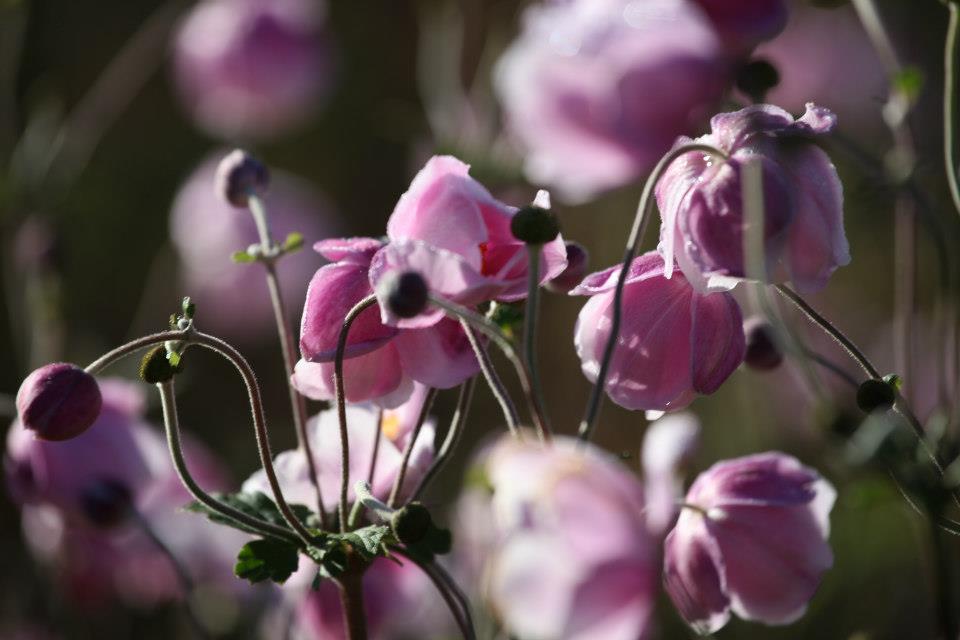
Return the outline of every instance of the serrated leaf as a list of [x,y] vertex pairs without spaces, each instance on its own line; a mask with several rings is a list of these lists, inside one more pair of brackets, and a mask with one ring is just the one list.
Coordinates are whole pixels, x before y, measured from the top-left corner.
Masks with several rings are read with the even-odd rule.
[[288,234],[282,246],[282,251],[285,253],[290,253],[298,251],[303,248],[304,242],[303,234],[297,232],[293,232]]
[[385,524],[375,524],[343,534],[338,537],[352,545],[365,559],[372,559],[383,554],[382,552],[385,541],[393,535],[389,526]]
[[[275,503],[265,494],[259,491],[251,493],[216,493],[210,494],[216,499],[246,514],[286,528],[287,524]],[[185,510],[206,515],[211,521],[229,526],[250,533],[262,535],[259,531],[253,530],[209,508],[204,504],[194,501],[185,506]],[[316,527],[318,519],[315,513],[305,506],[291,503],[290,507],[294,514],[302,523],[313,531]],[[323,537],[322,531],[314,531],[318,537]]]
[[235,575],[252,583],[262,582],[268,580],[281,584],[286,581],[297,568],[298,564],[298,548],[292,544],[273,538],[264,538],[251,541],[242,547],[237,557],[237,562],[234,568]]
[[231,254],[231,260],[236,263],[249,263],[256,262],[257,258],[246,251],[240,250],[241,251],[236,251]]

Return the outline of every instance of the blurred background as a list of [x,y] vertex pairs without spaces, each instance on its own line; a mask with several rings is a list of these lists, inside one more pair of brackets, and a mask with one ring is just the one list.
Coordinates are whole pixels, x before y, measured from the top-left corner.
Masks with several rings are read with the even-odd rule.
[[[0,0],[0,251],[3,273],[0,319],[0,411],[7,422],[14,419],[13,399],[23,376],[41,363],[61,360],[83,364],[132,337],[163,329],[185,294],[197,302],[197,325],[238,345],[254,364],[264,391],[275,451],[295,445],[276,335],[259,265],[233,265],[228,256],[256,239],[251,217],[214,199],[211,163],[238,144],[254,152],[275,174],[269,203],[278,235],[300,230],[309,244],[324,237],[383,234],[385,221],[416,171],[435,153],[453,153],[473,166],[472,174],[507,204],[527,204],[539,186],[525,179],[522,147],[507,132],[492,82],[494,64],[519,31],[525,3],[504,0],[332,1],[297,17],[304,39],[288,42],[266,26],[260,41],[274,44],[250,58],[263,72],[217,88],[215,74],[230,74],[207,59],[226,38],[233,19],[185,2],[124,1]],[[740,370],[715,395],[696,400],[691,408],[703,421],[703,443],[694,468],[699,471],[719,459],[772,449],[784,450],[822,471],[839,489],[831,538],[836,560],[805,617],[789,627],[769,628],[734,620],[718,638],[847,638],[861,640],[933,637],[935,609],[927,524],[905,504],[885,473],[848,465],[844,440],[835,433],[839,412],[816,404],[799,373],[789,362],[771,374]],[[786,31],[756,51],[782,74],[768,100],[798,115],[811,100],[836,109],[843,138],[874,159],[865,169],[845,143],[827,143],[845,185],[846,227],[853,259],[812,302],[868,351],[884,371],[893,371],[894,197],[876,176],[892,143],[882,117],[888,82],[850,6],[842,2],[794,3]],[[166,597],[128,598],[117,579],[96,594],[45,558],[11,495],[0,494],[0,638],[188,638],[181,610]],[[911,392],[915,404],[930,406],[934,362],[946,348],[928,328],[937,282],[936,236],[956,246],[957,231],[942,172],[940,114],[944,8],[935,0],[887,0],[877,3],[903,60],[920,71],[919,98],[911,118],[918,151],[917,180],[930,195],[936,235],[921,224],[917,250],[919,268]],[[217,455],[231,489],[257,468],[256,450],[241,382],[221,361],[198,353],[178,380],[181,418],[190,435]],[[548,410],[558,432],[574,433],[589,391],[572,344],[573,324],[584,299],[544,294],[539,353]],[[639,176],[586,198],[553,200],[566,236],[590,249],[592,271],[617,262],[643,183]],[[441,511],[457,496],[466,462],[478,442],[504,428],[489,390],[479,385],[465,441],[427,499]],[[239,587],[240,594],[217,600],[214,629],[229,638],[277,637],[256,615],[272,609],[269,587]],[[606,402],[595,440],[636,469],[646,418]],[[323,258],[306,249],[280,268],[293,324],[298,322],[307,282]],[[690,636],[667,602],[658,617],[664,639]],[[451,413],[456,393],[444,392],[434,410],[443,423]],[[825,378],[842,408],[857,411],[848,390]],[[812,332],[808,338],[850,371],[854,367]],[[146,421],[159,426],[157,398],[147,394]],[[111,371],[136,381],[135,360]],[[270,100],[243,99],[244,91],[270,91]],[[134,566],[134,582],[152,570]]]

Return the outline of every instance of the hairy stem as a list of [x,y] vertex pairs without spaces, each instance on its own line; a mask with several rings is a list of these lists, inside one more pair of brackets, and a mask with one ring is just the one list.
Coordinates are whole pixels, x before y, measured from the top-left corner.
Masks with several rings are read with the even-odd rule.
[[496,371],[483,344],[479,340],[473,327],[465,320],[460,320],[461,326],[467,337],[478,361],[480,369],[486,380],[491,391],[501,408],[509,431],[515,437],[519,435],[519,415],[502,381]]
[[456,407],[446,436],[430,467],[421,480],[411,496],[411,500],[418,500],[428,485],[444,466],[456,446],[465,427],[467,416],[476,384],[476,376],[461,385]]
[[396,506],[401,494],[411,456],[416,442],[433,404],[437,394],[437,390],[431,388],[428,392],[418,417],[417,423],[411,432],[403,453],[402,460],[393,485],[386,504],[391,508],[397,507]]
[[340,587],[340,600],[343,611],[347,640],[366,640],[368,636],[366,622],[366,616],[364,604],[364,595],[362,581],[363,573],[353,570],[349,570],[337,580]]
[[[539,311],[539,302],[540,258],[542,251],[542,245],[536,244],[527,244],[528,258],[528,291],[523,330],[523,345],[525,361],[530,374],[531,393],[535,396],[539,405],[544,408],[542,389],[536,355],[536,340]],[[547,420],[546,414],[542,419]]]

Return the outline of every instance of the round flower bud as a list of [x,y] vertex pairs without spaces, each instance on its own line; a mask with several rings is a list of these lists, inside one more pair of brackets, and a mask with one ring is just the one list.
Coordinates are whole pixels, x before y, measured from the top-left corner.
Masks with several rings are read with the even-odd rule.
[[576,242],[569,241],[565,243],[567,262],[567,267],[556,277],[546,283],[545,287],[555,293],[566,293],[580,284],[586,275],[589,262],[589,254],[586,248]]
[[780,80],[779,72],[773,64],[763,59],[755,59],[742,66],[739,71],[736,78],[736,87],[755,102],[759,103],[764,102],[767,93],[778,85]]
[[768,371],[776,368],[783,362],[783,354],[774,337],[773,327],[763,319],[759,317],[748,318],[744,325],[744,331],[746,344],[745,363],[751,368],[758,371]]
[[511,220],[511,232],[515,238],[528,244],[541,245],[553,241],[560,233],[559,223],[556,216],[551,210],[531,205],[517,211]]
[[428,300],[428,288],[425,280],[420,274],[414,271],[406,271],[398,274],[394,273],[382,280],[379,284],[378,296],[386,305],[392,314],[400,318],[409,319],[417,316],[426,308]]
[[141,379],[150,384],[155,384],[169,381],[177,373],[181,370],[182,364],[175,367],[170,363],[167,357],[167,351],[165,347],[161,345],[154,348],[147,352],[141,361],[139,372]]
[[896,395],[894,389],[890,384],[883,380],[875,379],[871,379],[862,383],[859,387],[856,396],[857,406],[866,413],[870,413],[877,410],[887,410],[892,407],[896,399]]
[[132,506],[132,498],[130,490],[123,484],[114,480],[104,480],[93,484],[85,489],[80,496],[80,502],[83,512],[94,525],[102,527],[110,527],[118,524],[126,518]]
[[75,365],[67,363],[56,363],[46,365],[34,371],[24,380],[17,394],[16,406],[24,427],[34,432],[37,438],[54,441],[66,440],[78,436],[89,428],[99,416],[102,401],[99,387],[93,376]]
[[399,541],[405,544],[415,544],[423,539],[433,527],[433,522],[429,511],[420,502],[413,502],[395,511],[391,519],[391,529]]
[[269,173],[266,167],[256,159],[244,151],[238,149],[225,156],[218,166],[215,179],[215,189],[218,195],[232,205],[239,208],[247,208],[250,195],[262,196],[266,193],[269,183]]

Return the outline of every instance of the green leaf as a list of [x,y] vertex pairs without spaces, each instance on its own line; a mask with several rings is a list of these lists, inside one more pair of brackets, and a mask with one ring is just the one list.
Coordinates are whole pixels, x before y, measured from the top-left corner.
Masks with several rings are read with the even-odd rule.
[[383,554],[383,547],[386,540],[393,535],[388,524],[375,524],[343,534],[338,537],[352,545],[362,556],[369,560]]
[[330,536],[328,544],[322,547],[310,546],[306,548],[305,553],[321,567],[317,578],[336,578],[341,575],[346,571],[348,563],[348,557],[339,536]]
[[236,263],[250,263],[255,262],[257,258],[244,250],[239,250],[241,251],[236,251],[231,254],[231,260]]
[[[214,498],[246,514],[286,528],[287,524],[275,503],[265,494],[259,491],[251,493],[212,493]],[[262,535],[259,531],[253,530],[217,512],[210,509],[204,504],[194,501],[185,506],[185,510],[206,515],[211,521],[251,533]],[[296,517],[306,526],[312,530],[316,530],[318,519],[315,513],[305,506],[297,504],[291,504],[291,509]],[[324,535],[319,531],[315,531],[318,538]]]
[[304,242],[303,234],[296,232],[291,232],[286,238],[281,247],[283,253],[290,253],[298,251],[303,248]]
[[268,580],[281,584],[286,581],[297,568],[298,564],[298,548],[291,543],[272,538],[252,540],[242,547],[237,557],[237,562],[234,568],[235,575],[252,583],[262,582]]

